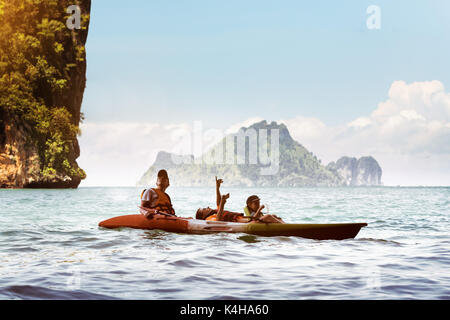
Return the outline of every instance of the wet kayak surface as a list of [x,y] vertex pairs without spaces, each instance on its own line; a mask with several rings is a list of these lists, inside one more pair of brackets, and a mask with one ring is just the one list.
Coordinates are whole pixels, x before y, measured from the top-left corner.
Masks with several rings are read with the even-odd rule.
[[[107,230],[98,227],[98,222],[115,216],[137,213],[140,188],[80,188],[76,190],[0,190],[0,299],[9,299],[412,299],[450,299],[450,279],[448,275],[450,238],[450,188],[228,188],[232,198],[226,203],[230,210],[241,211],[247,195],[257,194],[272,212],[290,223],[343,223],[355,221],[368,222],[355,239],[318,241],[296,237],[265,237],[241,233],[191,234],[170,233],[159,230],[141,230],[126,228]],[[214,190],[207,188],[168,188],[178,216],[193,216],[198,207],[214,206]]]

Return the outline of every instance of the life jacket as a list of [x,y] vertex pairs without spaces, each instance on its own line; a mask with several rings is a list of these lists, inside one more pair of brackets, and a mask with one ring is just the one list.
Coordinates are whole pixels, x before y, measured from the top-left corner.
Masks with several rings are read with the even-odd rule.
[[[155,209],[162,212],[170,214],[175,215],[175,210],[173,209],[169,195],[161,190],[156,188],[152,188],[153,191],[156,192],[157,196],[156,203],[149,208],[151,209]],[[144,189],[141,194],[141,200],[144,194],[147,189]]]
[[[229,211],[224,211],[222,216],[222,220],[221,221],[233,222],[237,222],[239,217],[243,217],[243,214]],[[213,214],[208,216],[205,220],[210,221],[217,221],[217,209],[216,211],[215,209],[216,213]]]
[[248,207],[249,206],[245,206],[244,208],[244,212],[245,216],[252,216],[251,211]]

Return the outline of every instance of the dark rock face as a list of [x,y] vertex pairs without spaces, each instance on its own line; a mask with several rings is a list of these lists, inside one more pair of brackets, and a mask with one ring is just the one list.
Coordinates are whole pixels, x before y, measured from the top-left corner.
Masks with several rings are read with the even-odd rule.
[[382,174],[382,170],[377,161],[373,157],[369,156],[367,157],[362,157],[359,159],[348,157],[341,157],[336,163],[332,162],[327,167],[331,170],[338,172],[343,178],[347,186],[378,186],[382,185],[381,178]]
[[[81,108],[86,82],[86,61],[85,44],[87,40],[90,16],[91,0],[79,0],[75,1],[63,0],[50,4],[43,1],[38,1],[34,3],[21,3],[21,0],[15,0],[5,7],[9,14],[5,19],[14,17],[23,24],[17,31],[38,40],[34,53],[27,51],[24,55],[32,67],[38,68],[39,64],[34,60],[43,52],[48,52],[49,48],[43,46],[45,42],[40,34],[46,32],[54,37],[55,43],[63,48],[61,54],[52,52],[45,56],[48,64],[46,68],[57,74],[60,79],[64,79],[64,85],[61,90],[51,90],[49,83],[36,81],[30,74],[30,67],[26,70],[20,70],[14,66],[4,70],[11,74],[20,72],[22,77],[34,85],[37,84],[26,98],[30,101],[34,95],[36,105],[42,104],[49,110],[57,108],[63,108],[68,111],[72,125],[78,127],[81,116]],[[49,158],[42,146],[46,142],[39,144],[35,128],[25,121],[26,117],[19,110],[25,106],[0,103],[0,188],[76,188],[85,176],[84,171],[78,167],[76,160],[80,154],[80,148],[76,136],[62,137],[65,144],[64,159],[57,160],[70,169],[63,171],[58,167],[45,176],[43,158]],[[69,6],[75,4],[80,7],[82,15],[81,28],[70,30],[65,27],[67,19],[70,15],[66,11]],[[34,8],[38,14],[25,17],[19,12],[14,16],[14,10],[22,4],[30,13]],[[2,100],[7,102],[9,91],[0,89],[0,94],[7,98]],[[14,29],[7,29],[13,37],[20,37]],[[49,27],[43,27],[50,21]],[[2,0],[0,0],[0,10],[2,7]],[[57,125],[50,122],[50,126]]]
[[39,156],[37,150],[28,143],[28,135],[29,129],[26,125],[22,124],[15,118],[12,119],[4,114],[3,121],[3,132],[0,132],[0,136],[3,143],[0,146],[0,188],[21,188],[38,180],[40,175],[40,165]]

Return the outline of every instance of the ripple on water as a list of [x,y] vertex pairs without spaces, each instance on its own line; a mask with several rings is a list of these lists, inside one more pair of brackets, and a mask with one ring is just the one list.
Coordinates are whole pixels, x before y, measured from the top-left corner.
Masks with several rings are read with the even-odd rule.
[[243,299],[242,297],[229,295],[215,295],[208,297],[205,299],[210,300],[239,300]]
[[191,259],[186,258],[184,259],[177,260],[169,263],[168,264],[175,267],[186,267],[190,268],[198,266],[202,266],[203,264],[200,263]]
[[0,289],[0,296],[6,297],[10,299],[41,299],[64,300],[106,300],[104,299],[113,300],[117,299],[114,297],[79,290],[75,291],[67,291],[51,289],[38,286],[26,285],[20,286],[10,286]]
[[355,241],[362,242],[372,242],[382,244],[390,244],[396,246],[401,246],[405,244],[396,241],[390,240],[381,239],[369,238],[357,238],[353,240]]
[[197,283],[199,285],[204,284],[209,285],[213,285],[217,284],[217,280],[216,282],[215,278],[209,276],[195,275],[189,275],[191,276],[184,277],[182,280],[182,282],[189,284],[193,283]]
[[40,250],[32,247],[26,246],[13,246],[7,249],[6,250],[6,251],[13,252],[19,252],[23,253],[28,252],[36,252]]
[[6,237],[4,238],[11,237],[17,237],[21,239],[26,238],[31,238],[35,237],[38,238],[42,238],[45,233],[39,230],[38,230],[37,230],[15,229],[17,230],[9,230],[0,232],[0,237]]
[[123,245],[123,241],[121,240],[110,240],[106,241],[92,241],[95,243],[89,244],[85,247],[92,249],[102,249],[119,246]]

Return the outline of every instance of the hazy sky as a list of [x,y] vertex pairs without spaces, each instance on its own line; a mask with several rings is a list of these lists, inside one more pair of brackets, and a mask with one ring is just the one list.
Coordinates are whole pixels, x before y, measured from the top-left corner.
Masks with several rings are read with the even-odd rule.
[[[357,156],[373,154],[383,168],[383,179],[386,184],[430,185],[450,185],[450,36],[450,1],[309,1],[201,1],[95,0],[92,4],[90,31],[87,46],[88,78],[82,110],[87,118],[82,128],[80,165],[87,171],[88,177],[81,185],[133,185],[151,164],[157,151],[170,148],[169,135],[175,130],[189,130],[195,121],[202,121],[204,127],[224,130],[238,123],[250,123],[249,119],[284,120],[293,136],[327,163],[342,155]],[[372,4],[381,9],[380,29],[368,29],[366,22],[372,16],[365,11]]]

